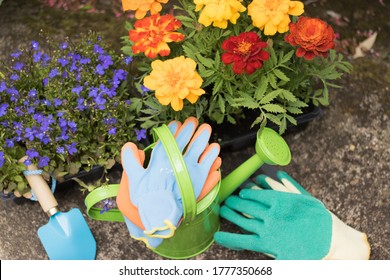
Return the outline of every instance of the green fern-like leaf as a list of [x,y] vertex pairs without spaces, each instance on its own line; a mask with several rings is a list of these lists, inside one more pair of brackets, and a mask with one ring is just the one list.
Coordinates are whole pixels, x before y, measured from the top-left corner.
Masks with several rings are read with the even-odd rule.
[[269,93],[263,98],[260,100],[260,104],[265,104],[269,103],[274,99],[281,93],[282,93],[282,90],[280,89],[276,89],[278,90],[275,90]]
[[214,64],[214,61],[212,59],[203,57],[202,55],[198,54],[197,53],[196,57],[201,64],[208,68],[213,68]]
[[289,81],[291,80],[286,76],[286,74],[282,72],[282,71],[278,69],[274,69],[273,72],[277,78],[278,77],[280,80],[288,82]]
[[269,83],[270,84],[272,88],[276,89],[278,88],[276,80],[276,76],[272,73],[268,73],[267,76]]
[[283,98],[289,101],[293,102],[297,101],[297,99],[293,93],[287,90],[282,90],[282,94]]
[[260,80],[259,84],[261,85],[255,89],[254,98],[257,100],[261,100],[264,96],[267,90],[268,86],[268,79],[263,76]]
[[285,109],[281,106],[277,104],[264,104],[266,105],[262,105],[261,108],[269,112],[276,113],[285,113],[286,111],[286,109]]

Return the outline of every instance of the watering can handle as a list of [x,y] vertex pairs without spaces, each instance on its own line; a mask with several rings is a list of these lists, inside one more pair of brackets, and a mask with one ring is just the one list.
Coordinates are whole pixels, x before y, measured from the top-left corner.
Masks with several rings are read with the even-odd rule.
[[[40,174],[36,173],[38,174],[33,174],[25,176],[31,188],[38,200],[41,206],[45,213],[47,213],[49,217],[53,215],[58,212],[58,204],[56,200],[47,183]],[[38,170],[35,165],[31,164],[27,166],[27,170],[30,171]],[[28,158],[24,157],[18,161],[23,162]]]
[[177,145],[176,141],[169,128],[165,124],[161,126],[153,129],[154,134],[161,142],[167,154],[168,158],[170,162],[176,178],[180,191],[182,199],[183,209],[183,223],[190,222],[195,218],[197,210],[196,200],[191,179],[182,155],[181,151]]
[[86,211],[87,215],[91,218],[96,220],[107,221],[121,222],[125,222],[124,218],[122,214],[118,209],[114,208],[107,211],[101,211],[104,209],[93,206],[106,199],[116,197],[118,193],[119,184],[111,184],[104,187],[100,187],[95,189],[87,195],[85,199]]

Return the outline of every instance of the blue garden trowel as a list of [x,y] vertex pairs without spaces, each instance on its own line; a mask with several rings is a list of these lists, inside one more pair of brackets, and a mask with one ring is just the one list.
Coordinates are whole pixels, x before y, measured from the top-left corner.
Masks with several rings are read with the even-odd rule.
[[39,173],[35,166],[29,165],[25,174],[29,184],[44,211],[49,215],[49,222],[38,229],[38,235],[44,248],[48,255],[49,259],[54,260],[91,260],[95,259],[96,253],[96,242],[82,214],[79,209],[75,208],[65,213],[59,211],[58,204],[51,191],[47,183]]

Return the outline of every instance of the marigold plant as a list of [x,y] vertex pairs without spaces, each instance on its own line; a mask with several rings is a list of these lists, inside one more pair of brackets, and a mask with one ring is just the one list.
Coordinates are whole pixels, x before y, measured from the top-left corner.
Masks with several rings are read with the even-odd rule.
[[[296,116],[301,115],[307,106],[329,105],[329,89],[338,86],[333,82],[351,70],[351,65],[339,54],[334,50],[335,36],[331,27],[322,19],[304,17],[304,5],[301,1],[281,0],[180,0],[172,1],[157,14],[153,11],[147,12],[144,18],[125,24],[130,36],[124,36],[123,53],[133,57],[138,68],[139,79],[135,82],[140,94],[131,101],[136,104],[142,126],[148,128],[173,119],[182,120],[191,115],[207,121],[219,124],[227,121],[234,124],[238,119],[257,114],[252,120],[252,126],[263,125],[270,121],[278,125],[280,134],[284,132],[288,124],[297,124]],[[169,15],[173,24],[161,24],[154,19]],[[191,59],[191,71],[183,70],[183,59]],[[147,21],[147,32],[138,32],[141,21]],[[163,51],[159,52],[153,45],[156,41],[164,43]],[[196,86],[196,93],[190,94],[192,86]],[[152,47],[156,55],[150,56]],[[141,49],[142,44],[149,46]]]

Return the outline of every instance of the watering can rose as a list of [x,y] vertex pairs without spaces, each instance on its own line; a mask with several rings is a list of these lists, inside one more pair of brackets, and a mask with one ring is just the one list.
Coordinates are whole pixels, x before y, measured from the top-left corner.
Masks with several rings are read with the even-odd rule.
[[290,23],[290,34],[286,35],[285,41],[289,43],[293,46],[299,46],[295,54],[299,57],[303,57],[308,60],[312,60],[316,56],[322,56],[326,58],[329,50],[335,47],[334,39],[335,41],[335,35],[332,27],[325,22],[321,20],[316,18],[300,17],[296,23]]
[[144,78],[144,86],[151,90],[155,90],[155,96],[162,105],[168,105],[170,104],[175,111],[179,111],[183,109],[183,100],[186,99],[193,104],[198,100],[199,96],[203,95],[205,92],[201,87],[203,80],[197,72],[196,69],[197,64],[194,60],[182,56],[163,61],[159,60],[156,60],[151,63],[152,71],[149,75]]

